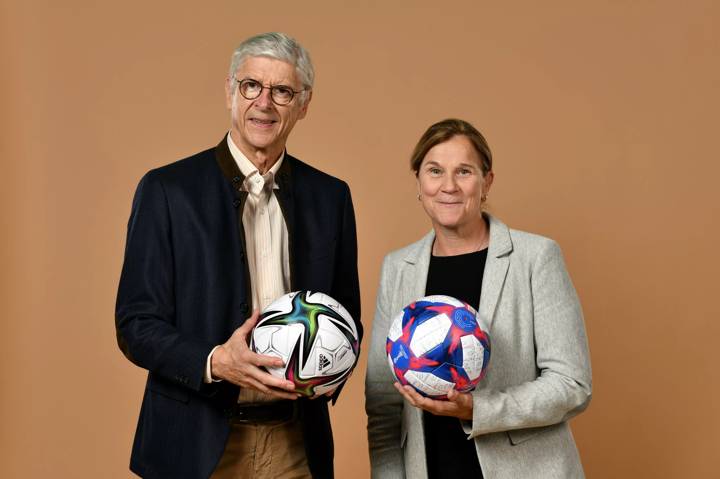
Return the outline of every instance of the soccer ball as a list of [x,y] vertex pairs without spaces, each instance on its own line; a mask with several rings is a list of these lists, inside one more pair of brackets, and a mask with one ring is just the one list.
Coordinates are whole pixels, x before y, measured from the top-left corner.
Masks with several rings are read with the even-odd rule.
[[435,295],[422,298],[405,307],[394,319],[389,330],[386,345],[386,350],[390,368],[397,381],[403,385],[409,384],[421,394],[434,399],[446,399],[448,391],[453,388],[460,392],[468,392],[474,389],[486,372],[490,355],[490,341],[486,330],[479,325],[477,312],[467,304],[449,296]]
[[359,341],[356,326],[351,316],[341,304],[326,294],[302,291],[285,294],[266,307],[253,331],[250,346],[252,350],[260,354],[280,357],[285,365],[279,368],[267,368],[272,375],[292,381],[295,385],[295,391],[308,397],[332,391],[348,377],[359,356]]

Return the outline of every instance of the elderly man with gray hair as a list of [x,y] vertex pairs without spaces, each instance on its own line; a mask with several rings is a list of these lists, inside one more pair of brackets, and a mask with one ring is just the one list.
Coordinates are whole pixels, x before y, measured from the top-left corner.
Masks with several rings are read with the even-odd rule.
[[225,85],[226,101],[231,121],[230,131],[215,147],[146,173],[137,188],[129,221],[125,257],[118,292],[115,323],[119,347],[128,359],[149,372],[130,462],[131,471],[146,478],[333,478],[333,444],[327,402],[337,398],[340,387],[332,395],[305,399],[295,392],[293,383],[270,375],[265,368],[283,366],[279,358],[256,354],[248,348],[248,338],[261,310],[285,292],[308,290],[326,293],[346,306],[362,335],[354,210],[348,185],[290,156],[284,148],[295,123],[306,116],[312,93],[314,70],[307,50],[283,33],[266,33],[247,39],[234,52]]

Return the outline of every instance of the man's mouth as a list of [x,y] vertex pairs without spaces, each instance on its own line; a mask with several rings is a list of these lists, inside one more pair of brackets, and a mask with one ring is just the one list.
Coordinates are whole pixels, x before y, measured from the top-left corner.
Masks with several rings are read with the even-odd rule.
[[250,118],[250,122],[255,125],[261,127],[268,127],[278,122],[275,120],[270,119]]

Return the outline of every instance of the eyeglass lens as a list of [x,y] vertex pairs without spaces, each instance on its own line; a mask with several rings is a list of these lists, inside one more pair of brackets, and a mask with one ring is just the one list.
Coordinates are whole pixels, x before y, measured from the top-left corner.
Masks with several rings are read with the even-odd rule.
[[[260,82],[250,79],[246,79],[239,82],[240,92],[245,99],[254,99],[259,97],[265,87]],[[290,103],[294,96],[294,91],[290,87],[282,85],[274,85],[268,88],[270,88],[272,100],[277,104],[284,105]]]

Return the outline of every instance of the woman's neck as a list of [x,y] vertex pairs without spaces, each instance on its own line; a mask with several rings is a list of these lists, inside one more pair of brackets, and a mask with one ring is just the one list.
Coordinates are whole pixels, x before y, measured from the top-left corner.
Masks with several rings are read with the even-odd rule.
[[447,228],[437,224],[433,225],[435,232],[435,240],[433,246],[432,254],[438,256],[451,256],[470,253],[481,250],[487,247],[489,243],[489,226],[482,216],[478,221],[471,224],[463,225],[457,228]]

